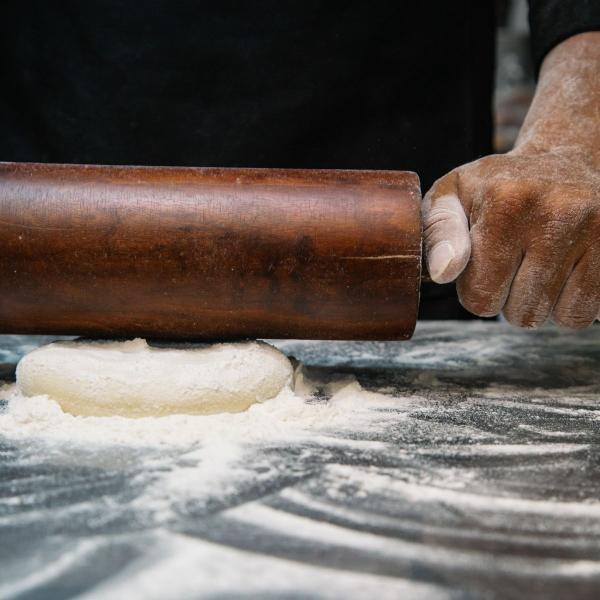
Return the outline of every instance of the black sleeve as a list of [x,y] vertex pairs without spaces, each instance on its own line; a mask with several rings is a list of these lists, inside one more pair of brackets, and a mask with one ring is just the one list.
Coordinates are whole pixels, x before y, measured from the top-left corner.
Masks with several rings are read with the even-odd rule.
[[570,36],[587,31],[600,30],[600,0],[529,0],[529,18],[534,66],[537,74],[545,55],[555,46]]

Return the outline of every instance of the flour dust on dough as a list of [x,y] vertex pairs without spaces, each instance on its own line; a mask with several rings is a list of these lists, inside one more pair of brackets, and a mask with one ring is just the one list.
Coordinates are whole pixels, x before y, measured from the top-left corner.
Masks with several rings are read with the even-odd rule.
[[182,345],[175,347],[150,346],[143,338],[122,342],[96,341],[55,342],[37,349],[23,357],[17,366],[17,386],[25,396],[46,395],[60,404],[63,410],[74,415],[141,417],[180,413],[189,414],[207,414],[242,411],[254,403],[272,399],[286,386],[291,383],[293,372],[291,363],[283,353],[268,344],[260,342],[227,343],[211,345]]

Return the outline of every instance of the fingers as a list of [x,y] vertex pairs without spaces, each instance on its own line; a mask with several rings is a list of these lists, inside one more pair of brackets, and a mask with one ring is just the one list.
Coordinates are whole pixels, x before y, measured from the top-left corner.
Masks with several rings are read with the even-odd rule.
[[562,326],[574,329],[582,329],[592,324],[600,313],[600,285],[599,281],[600,265],[600,252],[596,250],[590,250],[578,261],[567,280],[554,307],[552,317],[555,322]]
[[[529,231],[525,257],[514,279],[504,311],[507,320],[516,326],[534,328],[546,322],[554,311],[558,310],[559,320],[562,316],[568,326],[583,327],[594,321],[598,307],[596,285],[598,261],[594,261],[591,253],[583,260],[577,260],[589,252],[590,228],[592,222],[587,205],[576,198],[565,198],[562,194],[557,196],[547,195],[538,197],[536,213],[540,222],[533,231]],[[558,299],[565,293],[561,305]]]
[[547,321],[557,301],[572,266],[565,251],[562,258],[552,254],[548,248],[533,249],[527,252],[512,282],[509,295],[503,310],[504,315],[510,324],[520,327],[531,328],[539,327]]
[[433,281],[437,283],[447,283],[455,280],[465,267],[469,259],[471,248],[468,222],[455,185],[456,177],[455,173],[451,173],[437,182],[426,196],[423,204],[424,236],[425,247],[428,270]]
[[471,259],[467,267],[457,282],[457,291],[460,302],[469,311],[479,316],[490,317],[499,314],[505,303],[509,293],[513,279],[519,267],[522,254],[519,246],[491,235],[485,228],[475,225],[472,230],[472,248]]
[[471,228],[471,257],[469,263],[457,282],[457,291],[460,302],[469,311],[479,316],[490,317],[499,314],[507,300],[513,279],[521,263],[523,255],[523,247],[521,239],[521,233],[516,225],[516,212],[508,197],[491,188],[482,192],[482,209],[474,210],[474,222]]

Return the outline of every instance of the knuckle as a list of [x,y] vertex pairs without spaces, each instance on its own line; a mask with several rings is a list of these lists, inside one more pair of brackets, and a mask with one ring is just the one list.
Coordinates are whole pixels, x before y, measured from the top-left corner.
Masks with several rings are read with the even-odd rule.
[[499,191],[498,186],[490,185],[481,196],[477,213],[477,220],[491,233],[503,234],[506,231],[510,231],[513,236],[515,231],[523,229],[532,220],[528,217],[531,210],[531,206],[524,194],[515,192],[509,194],[503,191]]
[[544,202],[544,209],[540,211],[542,219],[542,224],[548,229],[554,232],[562,232],[567,228],[580,226],[586,223],[594,213],[594,207],[587,205],[589,204],[579,202],[577,198],[566,196],[559,199],[560,200],[551,199]]
[[450,229],[455,229],[456,227],[461,225],[460,216],[453,210],[443,206],[432,208],[424,217],[423,230],[423,234],[427,243],[438,234]]
[[514,227],[516,219],[527,221],[526,217],[534,211],[537,203],[537,198],[535,194],[531,194],[525,187],[517,183],[507,182],[497,183],[490,195],[490,208],[494,211],[495,217],[500,219],[505,223]]
[[493,196],[498,204],[509,204],[520,205],[524,203],[529,195],[530,191],[519,179],[507,178],[496,178],[493,182],[492,187],[495,192]]
[[598,228],[591,226],[590,214],[584,210],[576,214],[572,213],[569,214],[553,215],[547,219],[540,229],[538,240],[545,244],[548,256],[555,256],[557,260],[564,260],[565,254],[577,253],[582,249],[589,245],[598,236]]
[[428,210],[425,220],[425,229],[449,222],[453,222],[457,217],[456,211],[455,211],[443,206],[435,206]]
[[434,181],[430,189],[425,196],[425,204],[428,205],[436,198],[456,192],[456,182],[459,170],[461,167],[453,170]]

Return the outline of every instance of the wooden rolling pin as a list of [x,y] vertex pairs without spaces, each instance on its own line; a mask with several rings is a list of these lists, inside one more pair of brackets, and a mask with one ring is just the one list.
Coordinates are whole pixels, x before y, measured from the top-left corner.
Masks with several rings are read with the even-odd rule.
[[190,340],[254,338],[353,339],[406,339],[412,335],[417,316],[421,270],[420,188],[417,176],[410,172],[374,171],[127,167],[13,163],[0,163],[0,333],[80,335],[111,338],[136,336]]

